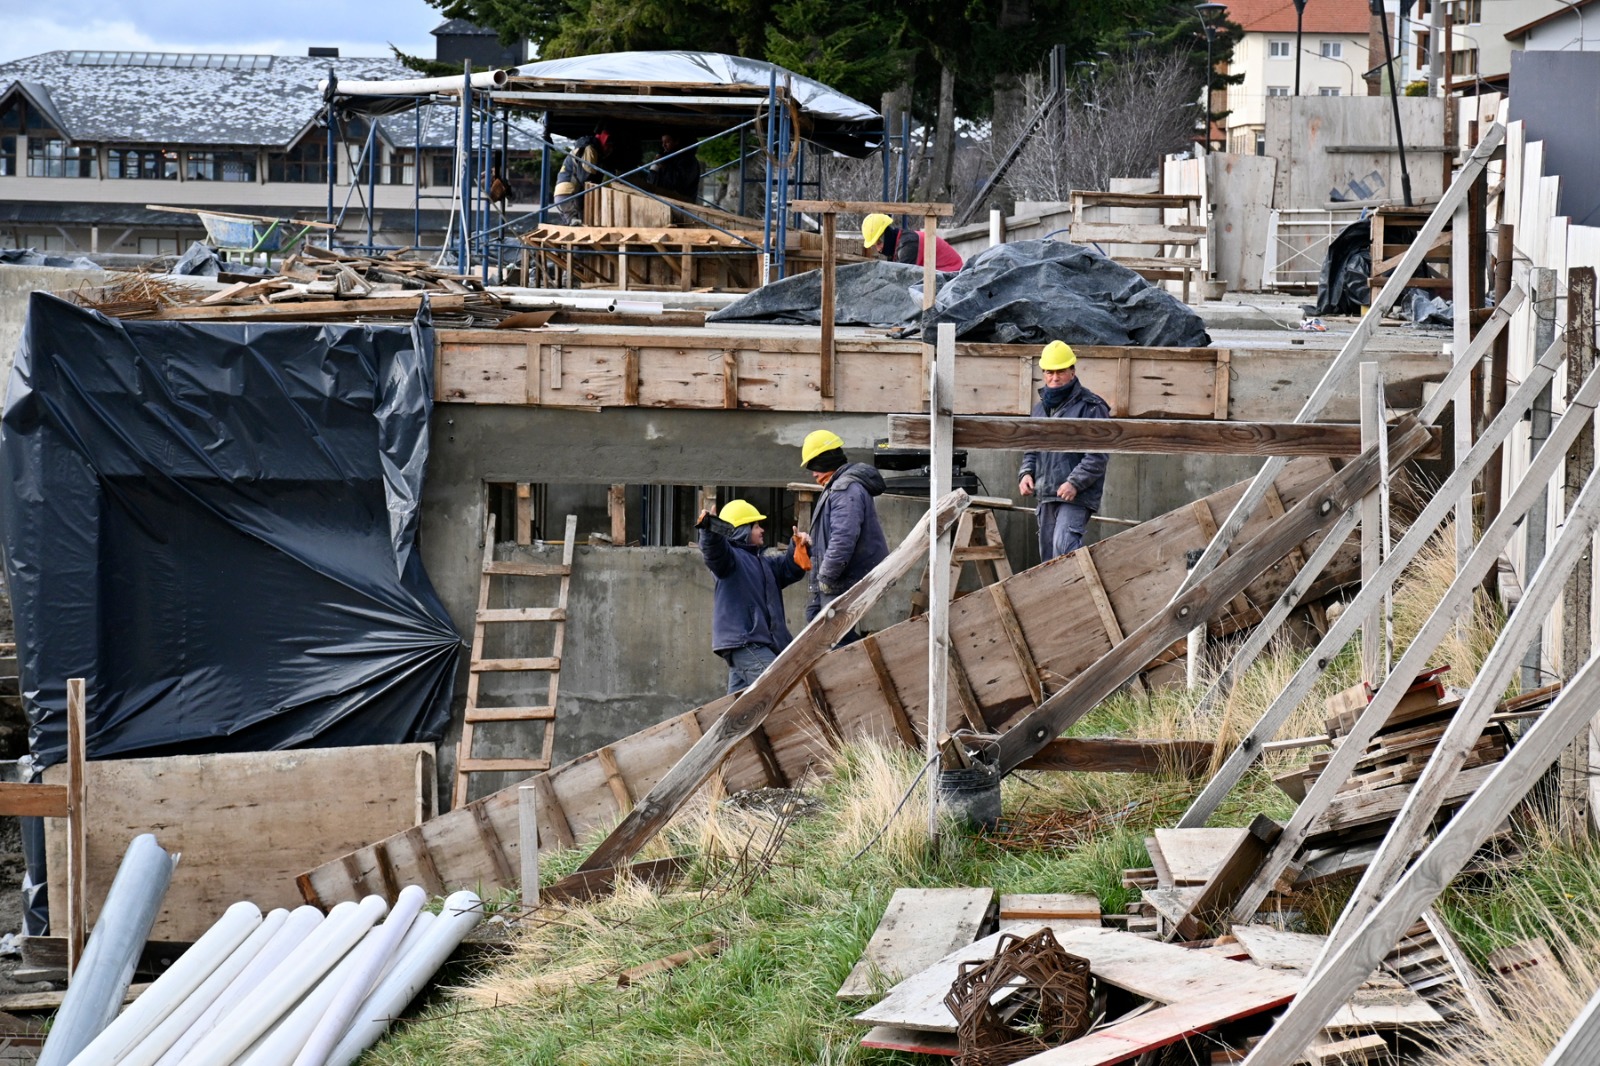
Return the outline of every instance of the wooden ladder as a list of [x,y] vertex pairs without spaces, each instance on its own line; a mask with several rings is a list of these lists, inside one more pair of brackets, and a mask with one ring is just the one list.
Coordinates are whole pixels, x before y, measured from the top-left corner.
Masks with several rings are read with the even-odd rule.
[[[483,564],[475,619],[464,722],[458,748],[452,806],[459,808],[468,801],[470,777],[474,773],[501,772],[532,773],[549,769],[552,763],[557,702],[576,535],[576,515],[567,515],[561,564],[503,561],[495,559],[495,517],[491,515],[486,526]],[[473,756],[474,725],[486,723],[544,722],[539,756],[483,758]],[[482,676],[487,673],[548,674],[547,696],[542,706],[487,706],[480,704]],[[550,656],[520,658],[487,658],[485,652],[488,626],[511,625],[553,625]],[[495,578],[559,577],[559,590],[555,606],[490,607]]]
[[[956,528],[951,559],[950,587],[953,600],[962,594],[955,592],[959,585],[962,569],[968,563],[972,563],[981,587],[996,584],[1011,577],[1013,573],[994,511],[986,508],[971,506],[962,515]],[[911,618],[926,612],[927,607],[926,568],[923,582],[911,595]]]

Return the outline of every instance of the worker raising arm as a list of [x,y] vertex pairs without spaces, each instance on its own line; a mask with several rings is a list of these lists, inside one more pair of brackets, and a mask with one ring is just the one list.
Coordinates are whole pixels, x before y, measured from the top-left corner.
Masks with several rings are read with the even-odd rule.
[[712,631],[713,651],[729,665],[727,692],[732,693],[752,683],[792,640],[784,615],[781,589],[802,579],[805,571],[795,562],[796,539],[783,554],[763,554],[764,530],[758,523],[766,518],[746,500],[736,499],[725,505],[717,516],[702,510],[697,523],[703,560],[715,578]]

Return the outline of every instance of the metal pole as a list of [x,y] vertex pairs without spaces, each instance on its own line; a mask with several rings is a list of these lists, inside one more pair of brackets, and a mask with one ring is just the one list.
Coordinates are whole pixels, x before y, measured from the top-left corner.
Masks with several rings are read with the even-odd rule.
[[1294,0],[1297,16],[1295,44],[1295,76],[1294,95],[1298,97],[1301,93],[1302,36],[1303,32],[1303,15],[1307,0]]
[[[327,212],[325,221],[331,224],[334,220],[334,186],[337,175],[335,144],[335,134],[336,114],[334,102],[337,85],[337,79],[334,71],[330,66],[326,98],[327,160]],[[331,247],[332,241],[330,233],[329,242]]]
[[1383,0],[1371,0],[1372,13],[1380,17],[1385,54],[1385,65],[1389,79],[1391,102],[1396,138],[1396,143],[1401,168],[1403,203],[1408,207],[1413,205],[1413,201],[1398,101],[1398,90],[1392,43],[1387,16],[1383,10]]
[[471,193],[472,134],[471,125],[472,90],[470,62],[464,61],[463,87],[458,110],[457,183],[460,214],[457,241],[458,255],[457,272],[464,275],[470,268]]
[[415,123],[415,137],[413,153],[413,247],[420,247],[420,176],[422,165],[422,106],[420,105],[414,109]]
[[767,285],[772,279],[773,253],[773,216],[774,170],[773,153],[777,122],[777,100],[776,71],[769,74],[769,91],[765,143],[766,149],[764,162],[763,251],[761,274],[761,285]]
[[889,118],[885,114],[884,119],[882,150],[882,200],[888,202],[890,193],[892,138],[889,129]]
[[368,196],[366,205],[367,227],[367,253],[372,255],[375,239],[374,229],[375,221],[374,207],[376,164],[376,122],[369,118],[366,152]]

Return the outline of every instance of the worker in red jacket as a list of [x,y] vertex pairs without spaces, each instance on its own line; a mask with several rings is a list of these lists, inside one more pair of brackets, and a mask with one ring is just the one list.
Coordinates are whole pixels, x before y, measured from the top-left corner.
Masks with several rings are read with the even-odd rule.
[[[863,244],[865,254],[872,256],[881,251],[889,260],[921,266],[925,263],[923,249],[926,233],[907,231],[893,225],[889,214],[874,213],[866,216],[863,222]],[[941,272],[956,272],[963,268],[963,258],[945,239],[935,235],[935,268]]]

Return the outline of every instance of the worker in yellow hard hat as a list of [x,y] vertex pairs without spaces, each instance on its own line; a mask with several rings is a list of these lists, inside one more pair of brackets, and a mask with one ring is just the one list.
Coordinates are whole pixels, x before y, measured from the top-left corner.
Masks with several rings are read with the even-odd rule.
[[[869,257],[880,253],[892,261],[922,266],[924,262],[925,232],[909,232],[893,225],[891,216],[881,213],[872,213],[864,218],[862,228],[863,251]],[[941,272],[955,272],[962,269],[965,260],[944,238],[935,235],[935,268]]]
[[[1019,475],[1019,492],[1023,497],[1038,493],[1037,521],[1042,562],[1070,552],[1081,547],[1089,519],[1100,507],[1107,460],[1106,453],[1026,451]],[[1039,364],[1044,384],[1030,414],[1035,418],[1109,418],[1109,407],[1103,399],[1088,389],[1076,375],[1076,352],[1063,341],[1053,340],[1040,351]]]
[[795,555],[800,542],[794,539],[783,552],[763,553],[765,515],[747,501],[735,498],[714,515],[702,509],[697,524],[703,561],[716,579],[713,597],[712,638],[714,652],[728,664],[728,693],[750,685],[792,640],[786,621],[781,590],[806,576]]
[[[872,500],[886,490],[882,475],[870,464],[849,462],[840,436],[822,428],[808,434],[801,445],[801,463],[811,474],[814,481],[824,489],[814,505],[809,536],[809,549],[812,562],[806,618],[808,622],[833,600],[863,578],[888,555],[888,546]],[[853,630],[839,644],[861,639]]]

